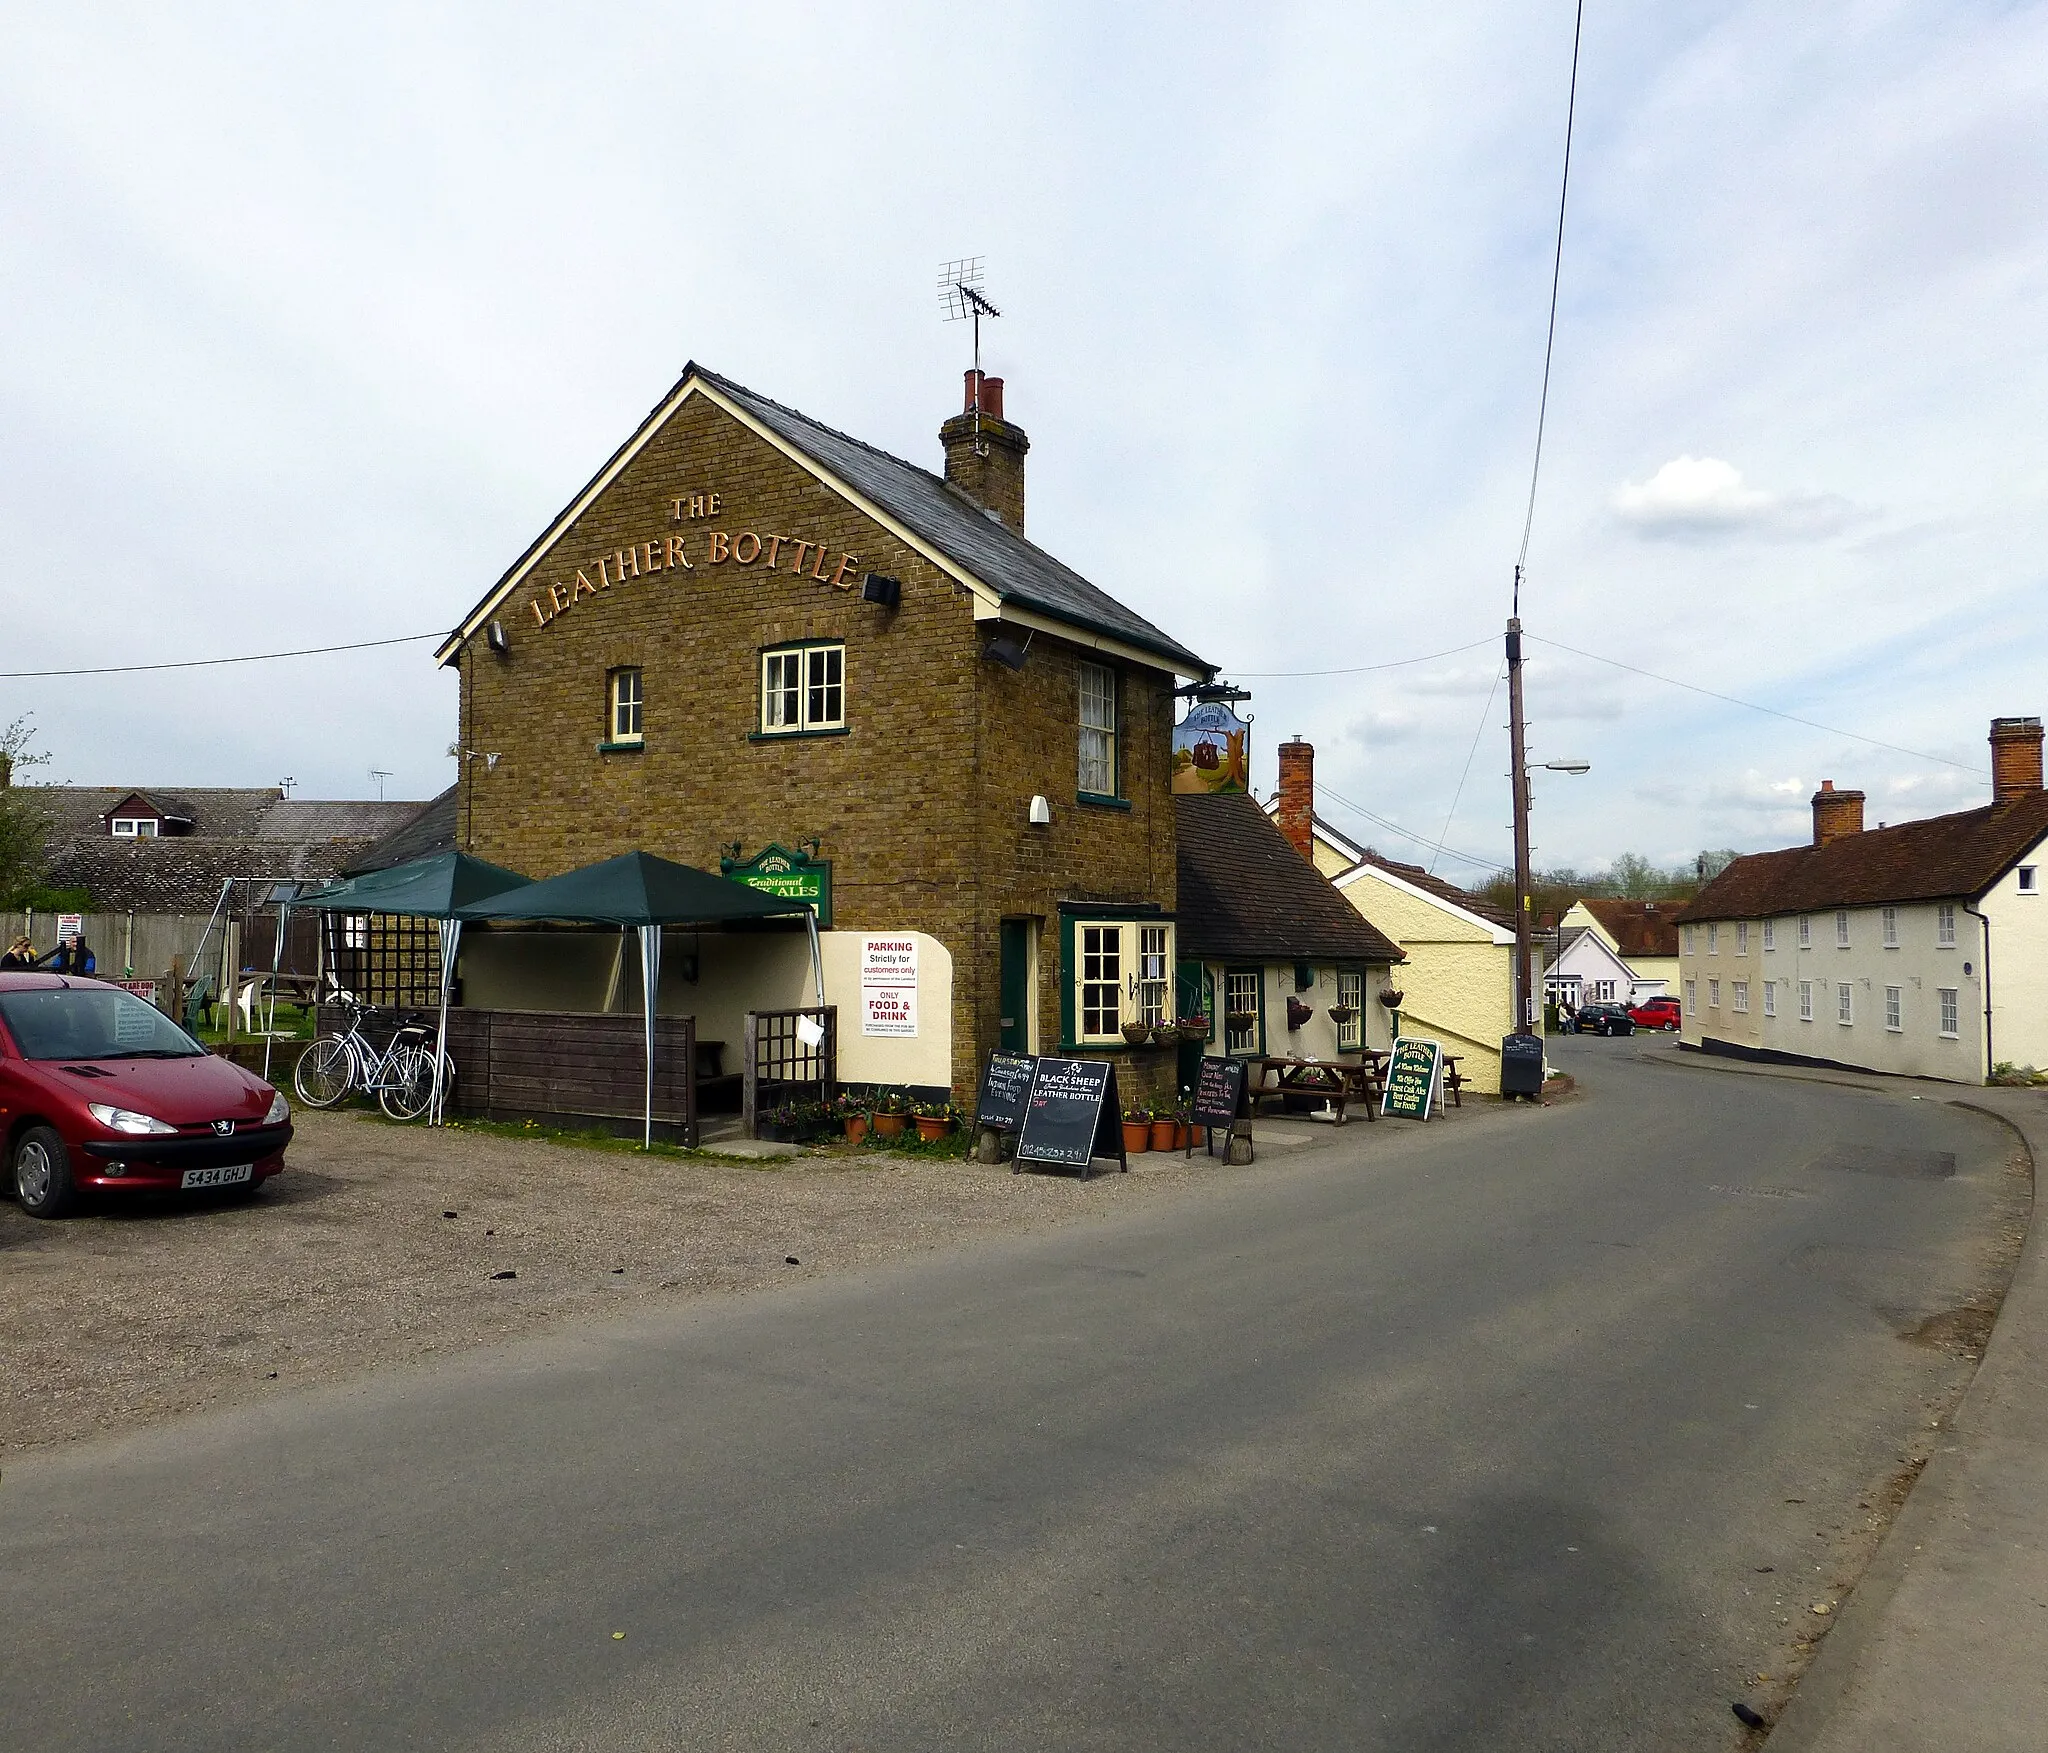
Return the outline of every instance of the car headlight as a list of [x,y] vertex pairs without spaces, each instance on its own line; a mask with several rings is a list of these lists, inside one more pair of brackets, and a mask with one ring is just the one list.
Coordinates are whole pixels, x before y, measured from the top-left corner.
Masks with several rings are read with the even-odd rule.
[[88,1104],[88,1111],[100,1124],[113,1130],[130,1134],[169,1134],[175,1132],[176,1128],[152,1116],[103,1104]]
[[264,1118],[263,1125],[279,1125],[289,1120],[291,1112],[288,1102],[281,1092],[274,1092],[273,1100]]

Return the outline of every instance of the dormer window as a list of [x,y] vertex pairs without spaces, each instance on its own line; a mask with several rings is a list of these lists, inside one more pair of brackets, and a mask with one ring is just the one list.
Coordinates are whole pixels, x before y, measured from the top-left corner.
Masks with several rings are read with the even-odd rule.
[[124,817],[114,817],[111,822],[111,831],[114,837],[138,838],[157,837],[159,833],[159,822],[153,817]]

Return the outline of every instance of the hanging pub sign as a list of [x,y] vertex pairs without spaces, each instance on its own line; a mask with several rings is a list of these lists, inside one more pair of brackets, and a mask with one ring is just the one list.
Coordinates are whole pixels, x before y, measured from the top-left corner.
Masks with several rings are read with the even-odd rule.
[[1442,1096],[1443,1060],[1441,1044],[1433,1040],[1401,1036],[1395,1042],[1387,1069],[1381,1105],[1381,1114],[1427,1120]]
[[831,929],[832,921],[832,861],[814,859],[800,850],[793,852],[779,844],[771,844],[748,861],[724,856],[720,859],[721,874],[764,893],[809,904],[817,914],[819,930]]
[[1013,1163],[1014,1173],[1027,1161],[1079,1168],[1086,1179],[1095,1157],[1115,1158],[1127,1172],[1114,1065],[1104,1061],[1039,1057],[1035,1065]]
[[1226,703],[1196,702],[1172,732],[1172,792],[1181,794],[1240,793],[1248,791],[1248,721],[1239,718]]
[[1032,1056],[991,1051],[976,1101],[975,1120],[977,1126],[1014,1133],[1022,1126],[1036,1061]]

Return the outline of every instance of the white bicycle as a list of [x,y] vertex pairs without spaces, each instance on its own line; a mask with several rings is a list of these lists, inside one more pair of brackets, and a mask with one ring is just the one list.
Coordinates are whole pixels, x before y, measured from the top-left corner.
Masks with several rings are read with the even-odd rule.
[[[354,1090],[375,1095],[384,1112],[394,1120],[409,1121],[425,1115],[433,1102],[435,1083],[434,1029],[416,1015],[403,1017],[388,1044],[380,1052],[362,1031],[368,1008],[346,1001],[350,1024],[344,1032],[319,1036],[301,1055],[294,1070],[294,1088],[302,1101],[313,1108],[330,1108]],[[454,1084],[455,1066],[450,1056],[441,1054],[441,1088],[444,1097]]]

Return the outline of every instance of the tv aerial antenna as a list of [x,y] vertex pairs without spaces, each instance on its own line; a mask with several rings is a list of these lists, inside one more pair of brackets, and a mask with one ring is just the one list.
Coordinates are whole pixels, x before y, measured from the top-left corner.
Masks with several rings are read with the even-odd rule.
[[1003,314],[981,289],[984,282],[983,258],[978,256],[948,261],[942,265],[938,283],[938,294],[943,321],[971,320],[973,327],[973,361],[976,389],[974,400],[974,451],[977,456],[987,456],[988,452],[981,438],[981,408],[980,323],[983,317],[996,318]]
[[384,792],[384,781],[393,775],[391,771],[373,768],[368,769],[368,777],[378,785],[378,800],[383,802]]

